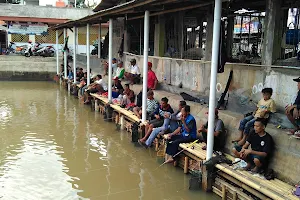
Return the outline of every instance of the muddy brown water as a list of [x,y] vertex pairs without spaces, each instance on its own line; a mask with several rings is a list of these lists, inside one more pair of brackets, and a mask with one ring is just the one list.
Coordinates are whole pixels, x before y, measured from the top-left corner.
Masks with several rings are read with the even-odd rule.
[[99,113],[92,112],[88,106],[82,105],[74,97],[69,95],[55,83],[45,82],[1,82],[0,94],[0,199],[9,200],[61,200],[89,199],[110,200],[146,200],[150,199],[177,200],[208,200],[219,199],[216,195],[205,193],[201,191],[192,191],[188,189],[190,175],[184,175],[182,169],[167,165],[157,169],[157,167],[164,161],[156,156],[156,152],[152,149],[147,150],[131,143],[128,133],[124,131],[118,131],[113,123],[105,122]]

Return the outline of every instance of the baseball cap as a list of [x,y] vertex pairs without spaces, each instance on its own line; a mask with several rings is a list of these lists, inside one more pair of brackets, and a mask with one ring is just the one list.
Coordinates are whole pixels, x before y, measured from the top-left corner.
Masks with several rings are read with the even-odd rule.
[[119,80],[119,78],[118,77],[114,77],[113,80]]
[[148,62],[148,67],[152,67],[152,63],[150,62]]
[[298,82],[300,82],[300,77],[293,79],[293,81]]

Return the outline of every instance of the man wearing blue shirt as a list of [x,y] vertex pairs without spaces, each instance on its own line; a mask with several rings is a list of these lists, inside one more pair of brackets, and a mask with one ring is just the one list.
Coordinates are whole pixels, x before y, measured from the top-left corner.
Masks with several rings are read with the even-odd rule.
[[166,163],[170,163],[174,161],[174,160],[173,156],[178,152],[178,148],[180,143],[187,143],[192,142],[196,140],[197,134],[196,122],[194,117],[190,114],[190,106],[187,105],[182,108],[181,113],[181,126],[178,127],[173,133],[169,134],[168,135],[168,139],[169,141],[167,145],[166,152],[167,156],[166,159]]

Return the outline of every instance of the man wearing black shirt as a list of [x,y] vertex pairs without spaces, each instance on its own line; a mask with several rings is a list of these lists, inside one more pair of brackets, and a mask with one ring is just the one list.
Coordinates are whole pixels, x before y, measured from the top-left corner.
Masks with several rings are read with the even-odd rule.
[[300,76],[299,78],[293,79],[296,83],[297,81],[298,91],[297,97],[293,105],[289,106],[286,107],[286,113],[287,117],[291,123],[295,126],[295,130],[291,131],[291,134],[293,134],[298,137],[300,137],[300,127],[297,122],[298,121],[300,120]]
[[112,89],[112,98],[118,98],[119,95],[123,93],[124,89],[122,85],[120,79],[119,81],[118,77],[116,77],[112,80],[114,80],[114,83]]
[[[265,127],[263,119],[257,118],[254,124],[254,128],[255,132],[251,134],[242,148],[240,146],[236,146],[233,152],[236,156],[246,161],[247,165],[246,170],[250,170],[253,166],[254,167],[251,171],[256,173],[260,171],[260,169],[264,167],[263,165],[267,164],[266,162],[269,156],[272,151],[273,147],[272,137],[266,132],[265,131]],[[250,144],[251,145],[251,149],[249,149]]]

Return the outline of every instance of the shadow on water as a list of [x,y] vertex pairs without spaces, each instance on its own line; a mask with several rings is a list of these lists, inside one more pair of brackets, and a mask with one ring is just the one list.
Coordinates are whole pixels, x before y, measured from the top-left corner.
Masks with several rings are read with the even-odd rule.
[[0,128],[1,132],[0,149],[0,199],[71,199],[115,199],[132,200],[139,199],[143,200],[158,199],[182,200],[205,199],[210,200],[219,198],[212,194],[207,194],[200,191],[188,191],[189,176],[183,174],[182,170],[168,165],[155,170],[163,161],[156,157],[156,153],[152,149],[146,150],[136,146],[131,143],[127,132],[117,131],[115,124],[104,122],[100,113],[91,112],[89,107],[80,104],[78,100],[59,89],[57,84],[45,82],[1,82],[0,111]]

